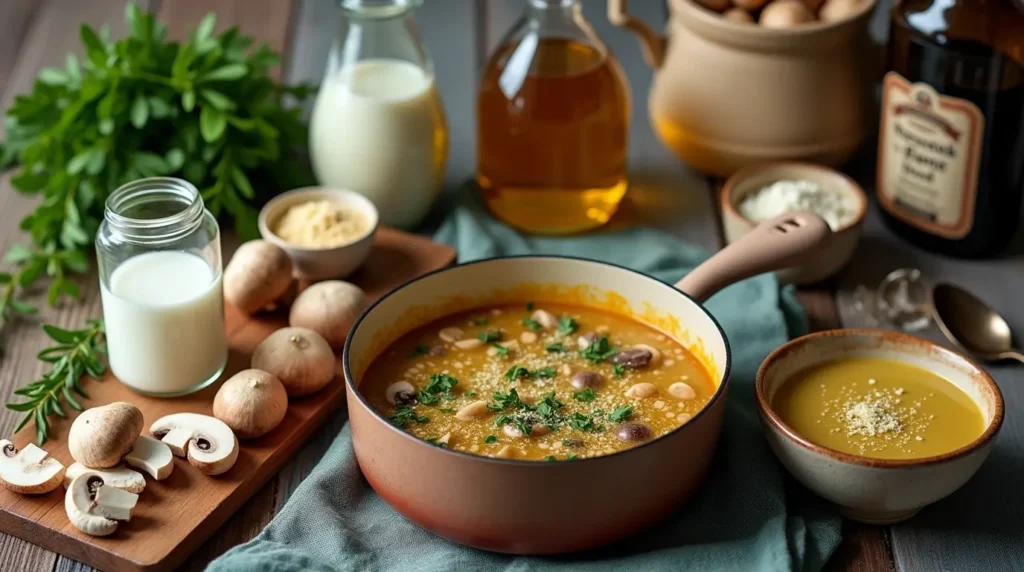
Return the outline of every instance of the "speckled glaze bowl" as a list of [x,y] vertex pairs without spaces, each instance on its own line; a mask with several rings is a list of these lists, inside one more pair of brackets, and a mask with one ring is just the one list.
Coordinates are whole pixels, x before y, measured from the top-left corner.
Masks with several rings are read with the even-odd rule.
[[[700,302],[736,280],[797,262],[829,233],[824,221],[808,213],[796,213],[764,224],[742,241],[721,251],[673,286],[630,269],[585,259],[545,256],[497,258],[468,263],[428,274],[399,287],[370,306],[355,323],[346,343],[343,361],[354,451],[363,475],[378,494],[413,523],[450,540],[486,550],[523,554],[549,554],[592,549],[635,533],[675,512],[697,492],[708,471],[721,429],[731,363],[730,351],[723,330]],[[716,388],[708,403],[692,419],[667,434],[630,449],[602,456],[555,462],[540,462],[486,457],[431,445],[390,424],[359,391],[360,381],[371,362],[404,333],[451,313],[495,304],[522,303],[529,300],[565,302],[608,310],[651,325],[683,345],[703,364]]]
[[[922,508],[953,493],[972,477],[990,452],[1004,418],[1004,402],[997,385],[979,365],[962,355],[924,339],[889,331],[862,329],[847,329],[810,334],[787,343],[766,358],[756,376],[756,398],[766,437],[777,457],[795,478],[817,494],[839,505],[845,517],[872,524],[889,524],[909,519]],[[971,398],[981,411],[986,427],[982,434],[968,445],[941,455],[907,460],[877,459],[844,453],[816,445],[793,430],[772,410],[771,403],[776,391],[797,372],[821,363],[847,357],[880,358],[904,362],[933,372],[955,384]]]

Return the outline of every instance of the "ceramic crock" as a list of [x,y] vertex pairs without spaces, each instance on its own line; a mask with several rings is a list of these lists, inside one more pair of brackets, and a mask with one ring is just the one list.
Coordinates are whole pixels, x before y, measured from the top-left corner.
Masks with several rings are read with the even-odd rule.
[[[537,256],[488,259],[437,271],[406,283],[374,303],[358,318],[347,340],[343,357],[351,432],[357,461],[368,482],[379,495],[412,522],[443,537],[478,548],[509,553],[546,554],[590,549],[632,534],[678,510],[695,493],[707,474],[721,428],[731,365],[729,347],[721,327],[699,301],[736,280],[788,264],[808,254],[828,233],[827,225],[811,213],[796,213],[767,222],[690,273],[677,287],[628,269],[585,259]],[[688,348],[705,366],[717,388],[707,405],[687,423],[664,436],[631,449],[604,456],[552,463],[492,458],[436,447],[393,426],[369,404],[357,387],[369,364],[394,340],[414,328],[451,313],[493,304],[522,303],[528,300],[564,301],[610,310],[655,326]]]
[[803,160],[836,166],[847,161],[863,141],[869,130],[870,67],[866,61],[875,58],[867,38],[867,22],[877,0],[866,0],[856,14],[844,21],[803,25],[782,30],[731,21],[688,0],[670,0],[669,38],[662,38],[649,27],[626,14],[626,0],[608,0],[610,22],[635,32],[641,40],[646,59],[656,70],[649,96],[650,121],[662,142],[691,166],[710,174],[726,177],[742,167],[769,160]]
[[[796,339],[781,347],[766,358],[756,376],[755,389],[760,416],[770,446],[787,470],[805,486],[819,495],[839,505],[845,517],[872,524],[889,524],[909,519],[922,508],[953,493],[971,478],[989,455],[1004,418],[1004,402],[998,387],[984,369],[964,356],[926,340],[897,332],[865,329],[849,329],[815,333]],[[979,407],[986,429],[971,443],[945,454],[915,459],[877,459],[844,453],[817,445],[794,431],[770,406],[775,392],[798,371],[825,362],[849,356],[895,360],[929,370],[956,385]]]

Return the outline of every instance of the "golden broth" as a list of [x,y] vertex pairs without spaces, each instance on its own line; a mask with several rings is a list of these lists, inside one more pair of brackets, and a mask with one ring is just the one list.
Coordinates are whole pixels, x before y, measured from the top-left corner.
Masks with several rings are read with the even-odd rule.
[[[375,409],[411,434],[432,443],[480,455],[530,460],[561,460],[596,456],[626,449],[680,427],[706,405],[716,388],[702,364],[677,342],[653,328],[623,316],[583,306],[539,303],[523,305],[504,305],[455,314],[422,326],[398,339],[370,364],[358,387]],[[640,343],[657,350],[646,365],[614,364]],[[389,385],[404,381],[412,385],[416,392],[406,392],[393,403],[388,398]],[[581,371],[600,375],[599,383],[590,388],[581,386]],[[547,328],[532,317],[540,309],[559,321]],[[581,347],[579,339],[584,334],[593,335],[597,342]],[[637,428],[627,424],[643,424],[650,432],[637,439]],[[625,440],[617,434],[625,427],[633,430],[633,439]],[[631,387],[644,382],[650,395]]]
[[772,399],[772,407],[784,421],[798,433],[816,444],[846,453],[884,459],[913,459],[943,454],[968,444],[984,432],[984,420],[978,406],[958,386],[931,372],[899,361],[869,358],[850,358],[825,363],[803,370],[782,385]]

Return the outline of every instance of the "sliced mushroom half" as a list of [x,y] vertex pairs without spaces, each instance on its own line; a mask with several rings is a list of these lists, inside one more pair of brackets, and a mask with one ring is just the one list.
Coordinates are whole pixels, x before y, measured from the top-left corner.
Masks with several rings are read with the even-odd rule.
[[24,494],[41,494],[49,492],[59,487],[62,483],[65,471],[65,467],[55,459],[50,458],[46,451],[32,444],[19,451],[10,440],[0,440],[0,482],[5,487],[13,491]]
[[170,475],[174,467],[172,451],[168,445],[156,439],[146,436],[140,436],[137,440],[133,449],[126,456],[124,462],[129,465],[144,471],[156,480],[163,480]]
[[136,494],[140,493],[145,489],[146,483],[144,476],[139,472],[120,466],[107,469],[92,469],[80,463],[76,462],[67,468],[64,478],[64,487],[69,488],[74,479],[87,472],[93,472],[101,477],[105,485]]
[[71,523],[81,531],[94,536],[106,536],[111,534],[118,528],[118,521],[129,521],[138,499],[138,495],[106,485],[101,475],[94,471],[86,471],[72,480],[65,495],[65,509]]
[[206,475],[219,475],[229,470],[237,460],[239,447],[237,438],[228,425],[213,417],[192,413],[177,413],[158,419],[150,428],[151,433],[169,447],[173,455],[180,457],[187,457],[190,463]]

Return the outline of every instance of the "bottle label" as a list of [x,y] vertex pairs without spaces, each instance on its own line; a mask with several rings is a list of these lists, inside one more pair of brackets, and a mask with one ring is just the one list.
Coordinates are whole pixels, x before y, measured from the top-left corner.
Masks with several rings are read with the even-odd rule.
[[923,83],[911,83],[895,72],[889,72],[884,79],[879,140],[877,182],[879,202],[888,212],[907,223],[932,234],[949,239],[958,239],[967,235],[973,225],[984,118],[981,111],[973,102],[940,94],[930,85]]

